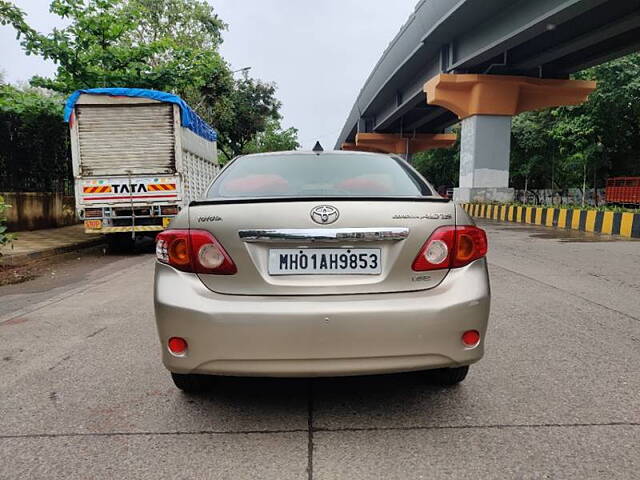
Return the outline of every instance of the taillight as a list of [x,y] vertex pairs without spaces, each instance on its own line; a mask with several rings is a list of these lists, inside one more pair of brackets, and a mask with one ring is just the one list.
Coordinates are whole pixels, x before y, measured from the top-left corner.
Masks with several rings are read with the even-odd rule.
[[231,258],[223,247],[211,233],[201,230],[189,230],[192,260],[195,273],[204,273],[231,275],[236,273],[237,269]]
[[158,234],[156,241],[156,256],[159,261],[170,265],[182,271],[197,273],[230,275],[236,273],[237,269],[231,258],[222,246],[210,232],[199,230],[188,230],[176,229],[174,230],[166,230]]
[[177,215],[178,213],[178,207],[176,206],[162,206],[161,205],[160,210],[161,215],[165,216],[172,215]]
[[488,250],[488,246],[486,234],[484,230],[474,226],[456,226],[456,247],[452,265],[454,268],[465,266],[473,261],[485,256]]
[[454,247],[455,227],[440,227],[434,231],[425,243],[414,261],[412,267],[413,271],[421,271],[450,268],[451,262],[451,258]]
[[103,213],[102,208],[86,208],[84,212],[85,218],[98,218],[103,216]]
[[413,271],[421,271],[454,268],[464,266],[486,255],[487,251],[487,240],[485,231],[475,226],[445,226],[435,230],[423,246],[414,261],[412,267]]

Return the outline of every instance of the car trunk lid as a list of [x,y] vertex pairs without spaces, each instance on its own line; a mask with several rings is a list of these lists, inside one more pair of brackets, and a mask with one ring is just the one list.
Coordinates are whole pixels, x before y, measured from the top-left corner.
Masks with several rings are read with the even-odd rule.
[[[274,201],[220,201],[202,202],[189,208],[190,228],[209,231],[217,238],[236,264],[238,271],[233,275],[198,274],[208,288],[218,293],[244,295],[320,295],[397,292],[432,288],[441,282],[447,274],[447,269],[424,272],[413,272],[411,265],[426,240],[437,227],[456,224],[454,203],[435,200],[376,199],[372,200],[332,200],[330,201],[298,200]],[[322,224],[323,219],[317,215],[318,207],[331,207],[338,213],[327,218],[327,224]],[[306,257],[311,268],[313,254],[318,262],[316,270],[299,268],[298,261]],[[338,268],[323,269],[319,266],[324,254],[325,262]],[[344,253],[349,255],[344,269],[344,257],[335,256]],[[357,255],[355,264],[350,254]]]

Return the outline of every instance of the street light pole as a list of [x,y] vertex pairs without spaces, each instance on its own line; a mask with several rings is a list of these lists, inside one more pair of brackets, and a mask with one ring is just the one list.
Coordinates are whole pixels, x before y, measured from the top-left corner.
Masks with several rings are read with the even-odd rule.
[[244,67],[230,72],[233,74],[240,72],[246,77],[248,75],[248,71],[253,67],[250,66],[246,66],[248,67]]

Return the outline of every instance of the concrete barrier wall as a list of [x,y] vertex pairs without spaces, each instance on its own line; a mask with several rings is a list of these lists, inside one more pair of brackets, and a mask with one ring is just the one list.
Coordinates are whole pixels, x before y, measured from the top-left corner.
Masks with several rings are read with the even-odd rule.
[[592,210],[571,209],[550,207],[530,207],[506,205],[473,204],[469,203],[462,206],[472,217],[477,217],[498,220],[533,224],[566,229],[571,229],[589,232],[618,235],[631,238],[640,238],[640,213],[623,212],[607,212]]
[[12,207],[6,211],[7,217],[7,226],[10,231],[18,231],[60,227],[77,223],[75,212],[75,199],[71,196],[65,196],[60,193],[12,192],[0,192],[6,203]]

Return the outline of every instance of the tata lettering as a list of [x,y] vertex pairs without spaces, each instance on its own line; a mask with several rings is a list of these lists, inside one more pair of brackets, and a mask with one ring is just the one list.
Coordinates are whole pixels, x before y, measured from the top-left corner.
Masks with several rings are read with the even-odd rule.
[[130,188],[128,184],[116,184],[112,185],[113,189],[114,189],[114,193],[118,194],[127,193],[141,193],[139,192],[147,193],[147,189],[145,183],[132,183]]

